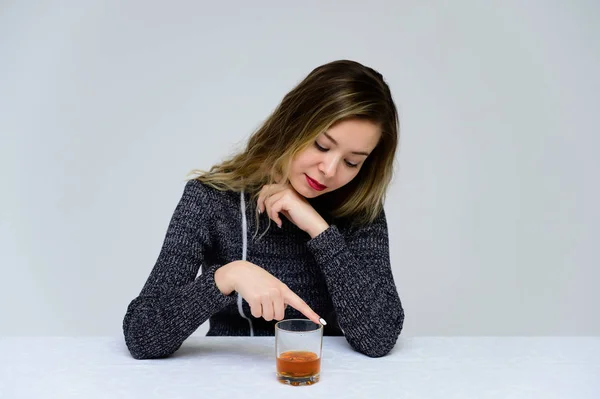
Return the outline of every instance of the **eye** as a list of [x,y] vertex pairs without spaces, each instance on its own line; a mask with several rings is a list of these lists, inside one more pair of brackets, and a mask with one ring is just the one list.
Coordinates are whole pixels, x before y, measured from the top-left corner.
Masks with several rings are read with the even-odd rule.
[[323,147],[316,142],[315,141],[315,146],[319,151],[324,152],[328,151],[328,149]]
[[358,166],[358,164],[354,164],[347,161],[345,161],[346,165],[349,167],[353,168],[357,168]]

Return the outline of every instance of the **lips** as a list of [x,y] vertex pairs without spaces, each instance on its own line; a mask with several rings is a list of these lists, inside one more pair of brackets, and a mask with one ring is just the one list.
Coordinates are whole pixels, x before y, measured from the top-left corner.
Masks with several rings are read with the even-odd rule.
[[328,187],[326,186],[321,184],[315,180],[311,178],[307,175],[305,174],[307,182],[311,188],[312,188],[317,191],[322,191],[326,189]]

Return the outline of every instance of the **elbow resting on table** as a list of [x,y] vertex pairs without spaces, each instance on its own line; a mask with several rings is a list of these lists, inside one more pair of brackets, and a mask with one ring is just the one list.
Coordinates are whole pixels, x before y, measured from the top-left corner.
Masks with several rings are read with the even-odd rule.
[[123,322],[123,329],[126,346],[134,359],[142,360],[145,359],[156,359],[168,357],[172,354],[180,347],[181,343],[169,343],[168,339],[162,337],[164,329],[160,327],[162,323],[151,315],[151,309],[142,309],[138,308],[128,310]]
[[142,333],[136,328],[134,332],[125,328],[125,343],[132,357],[139,360],[150,359],[155,359],[166,358],[175,352],[178,347],[172,348],[160,345],[156,341],[151,339],[147,334]]
[[360,353],[372,358],[379,358],[387,355],[393,349],[395,345],[397,340],[397,335],[395,338],[391,336],[383,340],[374,337],[368,340],[364,340],[361,342],[353,340],[348,340],[353,348]]
[[157,359],[165,358],[173,354],[177,348],[173,349],[159,348],[148,344],[146,340],[133,337],[127,337],[127,334],[125,338],[126,345],[130,353],[133,358],[138,360]]
[[400,310],[396,319],[387,324],[390,327],[371,327],[362,329],[360,336],[348,336],[346,337],[350,345],[357,351],[369,357],[376,358],[382,357],[388,354],[395,346],[403,328],[404,318],[404,311]]

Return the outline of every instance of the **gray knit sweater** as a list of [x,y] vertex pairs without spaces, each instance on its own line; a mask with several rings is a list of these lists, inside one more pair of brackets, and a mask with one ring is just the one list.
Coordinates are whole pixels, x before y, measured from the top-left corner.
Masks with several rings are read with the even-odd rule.
[[[402,329],[404,314],[390,268],[387,225],[384,211],[371,225],[359,228],[333,224],[314,239],[283,216],[281,230],[272,222],[266,234],[260,237],[268,225],[266,213],[260,214],[259,233],[256,237],[255,206],[247,193],[222,192],[195,180],[187,182],[171,220],[158,258],[141,292],[128,306],[123,323],[125,342],[132,356],[137,359],[166,357],[175,352],[202,323],[209,320],[208,336],[273,336],[275,322],[253,317],[247,302],[235,292],[228,296],[223,295],[215,285],[214,270],[232,261],[244,259],[262,267],[284,283],[329,323],[324,328],[324,335],[343,335],[354,349],[370,357],[384,356],[393,348]],[[289,305],[285,312],[285,318],[306,318]]]

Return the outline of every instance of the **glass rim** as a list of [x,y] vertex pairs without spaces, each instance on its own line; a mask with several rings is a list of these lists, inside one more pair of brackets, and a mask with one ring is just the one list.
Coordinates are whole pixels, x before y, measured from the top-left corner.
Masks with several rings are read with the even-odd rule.
[[[316,332],[323,331],[323,325],[319,323],[316,323],[309,319],[302,319],[297,318],[293,319],[285,319],[280,321],[275,324],[275,329],[278,330],[284,331],[287,333],[311,333]],[[285,322],[297,322],[312,323],[312,324],[317,326],[317,328],[313,330],[302,330],[304,331],[291,330],[281,327],[280,324]]]

